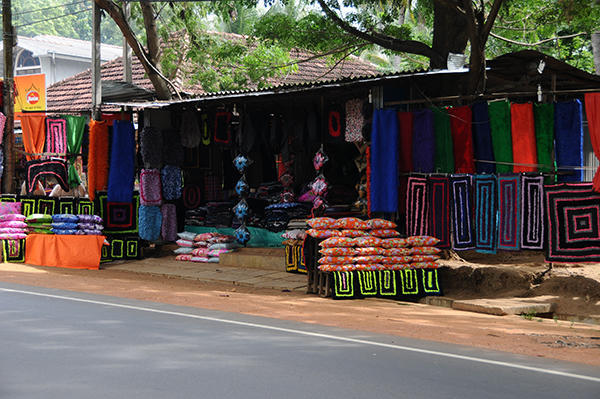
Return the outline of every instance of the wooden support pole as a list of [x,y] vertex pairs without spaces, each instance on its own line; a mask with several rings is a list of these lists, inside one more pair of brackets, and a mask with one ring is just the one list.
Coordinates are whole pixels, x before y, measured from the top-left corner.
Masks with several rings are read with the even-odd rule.
[[3,140],[4,158],[4,172],[2,178],[2,188],[4,193],[16,193],[15,188],[15,160],[14,119],[14,74],[13,49],[15,38],[14,29],[12,25],[12,13],[10,0],[2,0],[3,24],[4,77],[3,94],[3,110],[6,117]]
[[102,99],[101,86],[100,55],[100,47],[101,43],[100,30],[101,15],[99,6],[93,1],[92,30],[93,30],[92,41],[92,66],[91,70],[92,74],[92,117],[96,120],[100,120],[100,107]]
[[[123,38],[123,75],[124,81],[128,83],[132,83],[132,51],[128,44],[124,36]],[[127,23],[129,23],[130,15],[131,14],[130,9],[130,5],[128,2],[124,2],[122,6],[125,19]]]

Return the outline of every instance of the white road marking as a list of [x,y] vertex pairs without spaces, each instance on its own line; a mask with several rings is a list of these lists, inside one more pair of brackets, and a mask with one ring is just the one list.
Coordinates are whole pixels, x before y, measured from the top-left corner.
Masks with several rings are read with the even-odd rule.
[[0,288],[0,291],[38,296],[100,305],[156,313],[203,320],[269,330],[346,342],[374,346],[419,353],[492,365],[517,369],[589,381],[600,383],[600,378],[589,376],[523,365],[515,363],[505,362],[463,355],[417,348],[353,338],[343,337],[320,333],[272,326],[261,324],[191,314],[187,313],[170,311],[109,302],[84,299],[80,298],[29,291],[4,288]]

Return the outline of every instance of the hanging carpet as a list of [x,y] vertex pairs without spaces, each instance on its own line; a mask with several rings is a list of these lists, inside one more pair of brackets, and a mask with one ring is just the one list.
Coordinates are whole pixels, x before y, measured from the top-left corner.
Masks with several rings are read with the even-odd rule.
[[412,171],[413,164],[412,163],[412,156],[413,118],[413,114],[410,112],[397,112],[398,122],[398,137],[399,168],[400,172],[408,172]]
[[90,199],[94,200],[96,195],[96,191],[102,191],[107,188],[109,167],[108,161],[109,151],[109,144],[108,123],[105,121],[100,121],[90,120],[89,143],[89,150],[87,176],[88,180],[88,194]]
[[473,249],[475,246],[475,239],[473,233],[473,227],[471,214],[472,210],[471,189],[472,177],[469,175],[454,175],[450,177],[451,189],[452,234],[452,248],[456,250],[462,250]]
[[555,104],[555,124],[556,162],[559,172],[566,172],[558,175],[558,181],[565,182],[581,182],[583,179],[583,169],[575,170],[567,167],[579,167],[583,166],[583,137],[582,114],[582,104],[578,99],[573,101],[559,102]]
[[533,172],[537,171],[537,166],[525,166],[516,164],[537,164],[537,150],[533,111],[533,105],[530,103],[518,104],[514,102],[511,106],[511,135],[513,150],[513,161],[515,164],[512,171],[516,173],[523,172]]
[[416,172],[426,173],[430,173],[434,172],[435,144],[435,135],[433,121],[433,112],[429,109],[424,109],[413,113],[412,157],[412,170]]
[[514,170],[512,164],[513,160],[511,130],[510,105],[507,100],[489,102],[488,107],[494,156],[495,161],[500,163],[496,164],[496,173],[510,173]]
[[429,227],[428,234],[437,238],[441,241],[436,246],[440,248],[450,248],[450,180],[447,176],[441,175],[431,175],[428,179],[428,186],[427,193],[429,201],[429,216],[428,214]]
[[[597,159],[600,159],[600,93],[585,93],[585,106],[591,143],[595,155]],[[600,168],[596,170],[593,179],[593,190],[600,193]]]
[[452,136],[450,124],[450,118],[446,109],[444,108],[433,108],[434,124],[435,146],[434,171],[438,173],[454,173],[454,154]]
[[[24,149],[26,153],[26,157],[27,161],[41,158],[41,154],[44,150],[45,136],[44,132],[45,128],[44,122],[46,117],[42,115],[22,115],[21,118],[22,137]],[[34,155],[27,155],[29,154],[36,154]]]
[[46,152],[52,153],[63,154],[67,154],[66,122],[66,120],[61,118],[46,118]]
[[66,136],[67,138],[68,161],[69,165],[68,174],[68,179],[69,187],[74,188],[81,184],[80,178],[75,166],[76,159],[80,152],[84,134],[87,118],[82,116],[66,115],[61,116],[66,120],[67,132]]
[[121,203],[131,203],[133,194],[134,178],[135,144],[133,123],[126,121],[115,121],[113,125],[113,130],[111,148],[110,167],[109,171],[107,201]]
[[428,227],[428,204],[429,206],[427,195],[427,178],[410,177],[408,180],[408,193],[406,215],[407,228],[406,233],[409,236],[427,235]]
[[498,219],[498,249],[507,250],[520,250],[520,244],[520,176],[518,175],[498,176],[498,204],[499,208]]
[[544,201],[543,197],[544,183],[544,177],[540,175],[535,176],[523,175],[521,177],[521,225],[520,230],[521,242],[521,248],[526,249],[541,250],[544,246],[544,233],[545,229],[544,216]]
[[480,102],[472,105],[473,124],[474,155],[476,160],[475,165],[477,173],[495,173],[496,169],[494,162],[482,162],[485,161],[494,161],[493,147],[491,134],[490,119],[488,109],[488,104],[485,102]]
[[[554,161],[553,157],[554,145],[554,103],[536,104],[534,106],[534,120],[537,148],[537,160],[540,165],[538,169],[541,172],[550,172],[554,171]],[[550,183],[554,181],[554,176],[546,178],[546,182]]]
[[398,132],[398,119],[394,110],[381,109],[375,111],[373,120],[372,137],[372,141],[370,149],[369,192],[369,204],[371,212],[396,212],[398,209]]
[[497,208],[496,204],[497,198],[497,180],[495,175],[475,175],[474,180],[475,212],[474,221],[476,240],[475,245],[477,252],[488,253],[496,253],[497,235]]
[[472,115],[471,108],[467,106],[460,107],[454,107],[449,109],[450,121],[453,141],[455,173],[475,173],[472,127]]
[[32,195],[37,186],[37,181],[42,177],[53,177],[64,191],[69,191],[66,161],[59,159],[51,159],[47,160],[31,160],[26,163],[26,190],[29,195]]

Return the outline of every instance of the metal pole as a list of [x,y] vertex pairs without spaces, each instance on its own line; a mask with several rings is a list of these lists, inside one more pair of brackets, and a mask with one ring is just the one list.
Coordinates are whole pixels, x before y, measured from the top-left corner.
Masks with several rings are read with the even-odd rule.
[[[124,36],[123,41],[123,75],[124,81],[128,83],[132,83],[132,51],[128,44]],[[122,6],[125,19],[128,24],[131,15],[130,10],[130,5],[128,2],[124,2]]]
[[4,152],[4,161],[5,165],[2,183],[4,193],[16,193],[15,188],[15,178],[14,111],[14,78],[13,55],[13,50],[15,35],[12,23],[11,0],[2,0],[3,22],[3,41],[4,61],[3,110],[6,117],[3,140]]
[[102,99],[101,86],[100,59],[100,46],[101,42],[100,33],[100,29],[101,15],[99,6],[93,1],[93,11],[92,22],[93,26],[92,49],[92,66],[91,70],[92,74],[92,117],[96,120],[100,120],[100,107]]

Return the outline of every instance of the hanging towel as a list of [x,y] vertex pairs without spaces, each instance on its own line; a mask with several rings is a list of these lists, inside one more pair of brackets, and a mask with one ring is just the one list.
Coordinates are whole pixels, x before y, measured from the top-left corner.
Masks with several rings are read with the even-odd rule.
[[434,166],[435,172],[442,173],[454,173],[454,154],[452,136],[450,125],[450,118],[445,108],[433,108],[434,118],[435,149]]
[[[473,123],[473,134],[475,159],[482,161],[494,161],[493,147],[492,140],[489,114],[488,109],[488,104],[485,102],[480,102],[472,105]],[[495,164],[491,162],[476,162],[475,165],[477,173],[486,173],[493,174],[496,170]]]
[[513,161],[515,164],[513,168],[513,173],[526,172],[533,172],[537,171],[537,166],[531,166],[515,165],[518,164],[537,164],[537,151],[536,138],[533,113],[533,105],[530,103],[518,104],[514,102],[511,106],[511,134],[513,153]]
[[132,123],[128,121],[114,121],[113,128],[108,186],[107,199],[110,202],[131,203],[133,195],[135,149],[134,128]]
[[[585,93],[585,106],[591,143],[595,155],[597,159],[600,159],[600,93]],[[593,190],[600,193],[600,168],[594,173],[593,184]]]
[[399,145],[399,167],[400,172],[408,172],[412,171],[412,147],[413,125],[413,114],[410,112],[399,112],[397,113],[399,128],[398,132],[399,138],[398,137]]
[[408,193],[406,213],[407,235],[410,236],[419,236],[428,234],[428,206],[429,204],[427,196],[427,178],[410,177],[408,181]]
[[490,124],[492,139],[494,158],[496,162],[502,162],[508,164],[496,164],[496,173],[510,173],[513,169],[512,163],[513,163],[512,143],[511,132],[510,105],[508,101],[503,100],[488,103],[488,108],[490,119]]
[[498,249],[507,250],[519,250],[520,248],[520,192],[520,175],[507,175],[498,177]]
[[496,236],[497,230],[497,208],[496,204],[497,196],[497,181],[495,175],[475,175],[474,180],[475,214],[474,223],[476,240],[475,241],[476,251],[483,253],[496,253],[496,248],[497,240]]
[[428,180],[429,218],[429,235],[438,238],[440,241],[436,246],[440,248],[450,248],[450,181],[448,177],[443,175],[431,175]]
[[452,223],[452,248],[455,250],[463,250],[472,249],[476,246],[473,232],[472,213],[471,187],[472,183],[472,175],[454,175],[450,177],[451,189],[451,201]]
[[370,212],[396,212],[398,208],[398,154],[397,150],[398,146],[398,118],[394,110],[383,109],[375,111],[373,120],[369,168],[369,199]]
[[574,170],[568,167],[583,167],[583,137],[582,114],[582,103],[578,100],[563,102],[558,102],[555,106],[555,117],[556,163],[559,171],[568,172],[558,176],[558,180],[562,182],[581,182],[583,178],[583,170]]
[[102,191],[106,189],[108,182],[108,177],[109,167],[108,163],[109,151],[109,144],[108,123],[105,121],[100,121],[90,120],[89,143],[89,150],[87,175],[88,179],[88,192],[89,198],[93,201],[95,198],[96,191]]
[[[540,165],[538,169],[541,172],[554,172],[554,161],[553,157],[554,145],[554,103],[547,103],[545,104],[534,104],[534,120],[537,148],[537,160]],[[546,182],[550,184],[554,182],[555,178],[554,176],[546,178]]]
[[69,168],[68,173],[68,182],[70,187],[73,188],[78,187],[81,183],[81,181],[74,164],[80,152],[87,118],[82,116],[66,115],[61,116],[66,120],[67,132],[67,147]]
[[61,118],[46,118],[46,152],[54,153],[67,154],[66,124],[66,120]]
[[429,109],[424,109],[413,113],[412,157],[413,171],[417,172],[428,173],[434,172],[435,144],[435,135],[433,123],[433,112]]
[[473,142],[472,131],[472,113],[470,107],[465,106],[450,108],[448,112],[450,116],[450,120],[453,142],[455,169],[456,173],[475,173],[474,162]]
[[163,165],[163,147],[171,147],[173,143],[166,141],[163,146],[163,135],[161,131],[151,126],[145,126],[140,133],[140,151],[142,158],[144,168],[149,169],[160,169]]
[[[45,134],[44,136],[45,125],[44,127],[45,116],[41,115],[21,115],[22,138],[25,152],[32,154],[41,154],[44,150]],[[42,155],[26,155],[27,162],[34,159],[40,159]]]
[[3,141],[3,137],[6,120],[6,116],[1,112],[0,113],[0,143],[4,142]]
[[193,148],[198,146],[202,138],[201,131],[198,119],[197,111],[191,110],[184,112],[181,117],[180,133],[181,141],[182,145],[187,148]]

